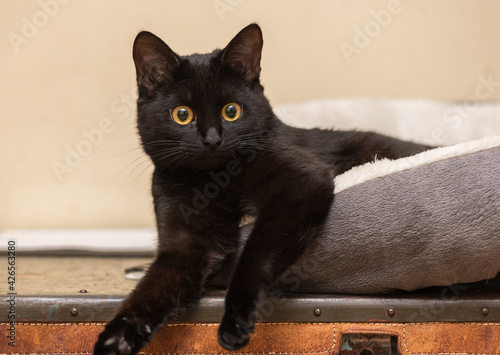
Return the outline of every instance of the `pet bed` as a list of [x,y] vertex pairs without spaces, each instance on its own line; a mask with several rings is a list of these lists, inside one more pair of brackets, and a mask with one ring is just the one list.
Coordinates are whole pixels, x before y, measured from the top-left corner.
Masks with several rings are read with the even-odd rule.
[[[429,144],[443,143],[452,145],[430,150],[411,157],[395,160],[381,160],[358,167],[336,177],[335,199],[323,234],[295,265],[284,274],[277,288],[288,291],[332,293],[371,294],[383,293],[395,290],[414,290],[432,286],[443,286],[461,283],[469,283],[494,278],[500,270],[500,137],[496,136],[498,104],[481,104],[468,112],[458,104],[446,105],[424,100],[399,101],[396,106],[392,100],[369,100],[363,104],[358,100],[319,101],[277,108],[277,113],[285,123],[304,127],[302,123],[307,117],[310,126],[330,128],[334,125],[343,129],[369,129],[406,139],[413,133],[414,140]],[[415,108],[427,108],[427,115],[415,117]],[[242,233],[247,235],[253,226],[247,224]],[[461,140],[467,140],[462,143],[452,144]],[[492,136],[475,139],[487,135]]]

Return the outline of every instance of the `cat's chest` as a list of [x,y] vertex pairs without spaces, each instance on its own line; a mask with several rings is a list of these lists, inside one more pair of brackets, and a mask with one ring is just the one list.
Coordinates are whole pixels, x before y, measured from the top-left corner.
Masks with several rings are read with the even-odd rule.
[[263,201],[266,201],[278,191],[282,190],[294,176],[301,173],[303,162],[298,163],[297,155],[290,157],[285,150],[282,154],[255,154],[252,159],[246,161],[239,159],[230,160],[216,168],[206,171],[178,171],[167,176],[158,176],[157,180],[165,195],[176,203],[180,202],[199,209],[199,206],[224,212],[233,212],[239,214],[256,214]]

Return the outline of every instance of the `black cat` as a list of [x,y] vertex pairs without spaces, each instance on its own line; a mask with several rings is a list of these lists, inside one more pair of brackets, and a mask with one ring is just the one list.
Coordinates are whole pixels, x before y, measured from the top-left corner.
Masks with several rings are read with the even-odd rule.
[[304,130],[286,126],[275,116],[259,82],[262,36],[259,26],[251,24],[236,35],[226,48],[207,54],[177,55],[159,38],[149,32],[141,32],[136,38],[133,51],[139,92],[138,107],[138,127],[143,147],[155,165],[152,186],[158,233],[158,247],[156,259],[135,289],[122,304],[115,318],[108,323],[95,346],[94,354],[136,354],[169,321],[197,303],[207,283],[224,261],[235,256],[240,246],[239,223],[243,216],[249,214],[256,216],[256,222],[239,258],[226,296],[225,311],[218,333],[218,341],[224,348],[232,350],[245,346],[254,328],[256,306],[280,275],[296,261],[311,242],[319,235],[333,199],[334,175],[378,157],[398,158],[424,151],[427,147],[372,133],[348,131]]

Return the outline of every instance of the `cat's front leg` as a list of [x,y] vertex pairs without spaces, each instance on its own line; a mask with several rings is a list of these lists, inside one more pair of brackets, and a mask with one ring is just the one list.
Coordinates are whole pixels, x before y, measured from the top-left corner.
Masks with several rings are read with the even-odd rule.
[[[205,278],[213,269],[214,262],[211,258],[212,253],[201,245],[179,245],[180,249],[172,248],[168,251],[160,251],[156,259],[149,268],[146,274],[126,300],[122,304],[115,318],[108,323],[105,329],[100,335],[94,349],[94,354],[117,354],[130,355],[135,354],[149,342],[153,339],[156,332],[165,325],[167,321],[176,316],[187,308],[197,303],[201,295]],[[169,237],[175,240],[175,234]],[[182,237],[187,238],[187,234]]]
[[264,201],[266,206],[260,210],[253,230],[243,251],[234,274],[226,297],[225,312],[218,333],[218,341],[225,348],[229,350],[237,350],[246,345],[254,328],[258,303],[262,300],[278,277],[289,267],[296,262],[310,243],[319,235],[333,200],[333,181],[331,173],[327,168],[322,170],[318,168],[315,174],[300,173],[285,184],[281,183],[279,188],[274,188],[274,194],[269,194]]

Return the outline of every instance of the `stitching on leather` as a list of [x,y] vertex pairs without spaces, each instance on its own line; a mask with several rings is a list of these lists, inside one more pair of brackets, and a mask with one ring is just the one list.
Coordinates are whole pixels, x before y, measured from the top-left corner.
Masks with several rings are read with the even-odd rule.
[[[333,335],[333,344],[329,349],[316,351],[312,350],[308,350],[299,352],[276,352],[272,351],[266,352],[246,352],[200,353],[199,352],[195,353],[155,353],[139,352],[140,355],[272,355],[296,355],[319,354],[331,353],[337,344],[336,339],[336,328],[333,322],[332,325],[334,330]],[[89,322],[81,323],[25,323],[21,322],[17,325],[32,326],[60,326],[83,325],[104,325],[107,323],[87,323]],[[302,325],[306,324],[311,325],[324,325],[329,323],[322,323],[318,322],[314,323],[301,322],[276,322],[274,323],[258,323],[259,326],[266,325],[264,326],[275,325]],[[71,353],[67,352],[62,353],[58,352],[53,352],[51,353],[16,353],[16,355],[62,355],[64,354],[81,355],[93,354],[89,352],[75,352]],[[167,327],[184,326],[218,326],[220,323],[176,323],[172,324],[167,324]],[[7,325],[11,323],[0,323],[0,325]]]
[[[80,323],[76,322],[68,323],[45,323],[41,322],[37,323],[27,322],[16,322],[16,326],[20,325],[23,326],[69,326],[73,325],[84,326],[93,326],[98,325],[96,326],[106,325],[106,323],[94,322],[96,323],[88,322],[84,322]],[[2,322],[1,324],[0,322],[0,326],[6,325],[10,325],[10,322]]]
[[[331,324],[333,327],[333,335],[334,339],[332,345],[329,349],[321,351],[316,351],[308,350],[301,352],[276,352],[272,351],[266,352],[235,352],[213,353],[185,353],[181,354],[177,353],[153,353],[139,352],[139,355],[272,355],[295,355],[318,354],[322,354],[331,353],[337,344],[336,340],[336,328],[335,324]],[[286,325],[293,324],[291,325],[300,324],[328,324],[326,323],[260,323],[260,325],[266,324],[275,325]],[[189,325],[191,323],[185,323]]]
[[[29,326],[62,326],[81,325],[85,326],[94,325],[106,325],[106,322],[64,322],[49,323],[43,322],[16,322],[16,325]],[[329,323],[323,322],[314,322],[316,323],[308,322],[275,322],[273,323],[256,323],[260,326],[279,325],[301,325],[305,324],[316,325],[323,325]],[[170,323],[166,325],[167,327],[184,326],[217,326],[221,323]],[[10,325],[10,322],[1,322],[0,325]]]
[[337,342],[336,343],[337,338],[336,333],[336,327],[335,323],[333,323],[334,333],[334,341],[330,350],[330,351],[332,354],[333,350],[336,346]]
[[[473,353],[465,352],[431,352],[433,353],[420,352],[418,353],[410,351],[407,347],[406,342],[406,325],[434,324],[449,324],[451,323],[438,322],[435,323],[431,322],[426,323],[402,323],[403,329],[403,343],[405,351],[410,354],[415,355],[473,355],[500,355],[497,353],[477,353],[471,352]],[[500,323],[457,323],[464,325],[473,325],[494,326],[500,326]]]
[[[230,352],[216,353],[212,352],[208,353],[203,352],[203,353],[198,352],[194,353],[153,353],[139,352],[140,355],[272,355],[297,355],[318,354],[322,354],[331,353],[337,344],[336,339],[336,328],[334,323],[332,323],[333,329],[333,341],[332,345],[329,349],[325,350],[307,350],[299,352],[277,352],[273,351],[263,352]],[[258,323],[259,326],[266,325],[302,325],[306,324],[311,325],[324,325],[329,323],[322,323],[318,322],[314,323],[301,322],[276,322],[274,323]],[[167,326],[175,327],[176,326],[185,326],[183,325],[192,326],[218,326],[220,323],[179,323],[175,324],[167,324]]]
[[[258,323],[256,324],[260,326],[279,325],[301,325],[305,324],[314,325],[320,325],[329,324],[325,322],[277,322],[269,323],[271,322],[267,322],[265,323]],[[184,326],[218,326],[221,324],[219,323],[170,323],[166,325],[168,326],[166,327]]]
[[400,324],[411,325],[421,325],[425,324],[442,325],[473,325],[492,326],[490,325],[496,326],[500,326],[500,323],[488,322],[462,322],[458,323],[452,322],[424,322],[422,323],[414,322],[412,323],[402,323]]

